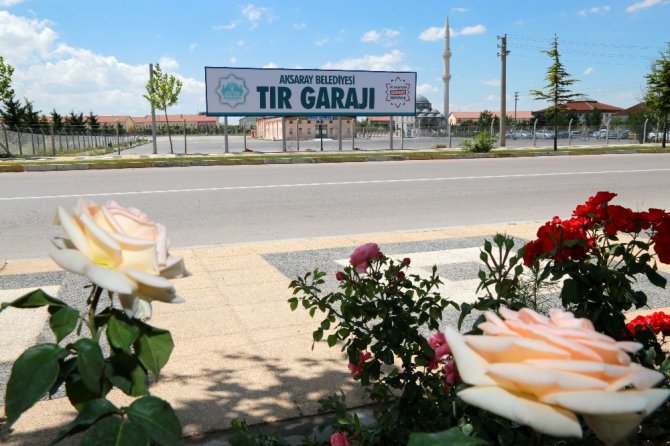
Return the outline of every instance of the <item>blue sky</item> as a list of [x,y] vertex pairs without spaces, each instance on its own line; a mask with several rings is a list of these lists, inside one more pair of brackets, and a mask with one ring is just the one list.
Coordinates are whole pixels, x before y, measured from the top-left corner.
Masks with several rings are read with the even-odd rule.
[[418,90],[442,112],[443,28],[448,15],[452,31],[450,111],[499,110],[500,93],[500,59],[497,55],[497,36],[507,34],[509,54],[507,61],[507,110],[514,110],[514,91],[519,91],[518,110],[536,110],[546,105],[531,98],[529,90],[543,88],[550,59],[540,51],[548,48],[554,33],[559,37],[559,48],[566,70],[579,81],[572,89],[600,102],[623,107],[633,106],[642,97],[649,65],[670,40],[670,0],[534,1],[452,0],[414,2],[342,0],[335,2],[289,1],[162,1],[0,0],[0,54],[15,67],[14,84],[17,95],[31,98],[37,108],[48,114],[54,108],[60,112],[144,115],[149,112],[148,103],[141,97],[148,74],[148,63],[156,62],[185,81],[179,104],[170,113],[196,113],[205,109],[204,66],[409,70],[418,72]]

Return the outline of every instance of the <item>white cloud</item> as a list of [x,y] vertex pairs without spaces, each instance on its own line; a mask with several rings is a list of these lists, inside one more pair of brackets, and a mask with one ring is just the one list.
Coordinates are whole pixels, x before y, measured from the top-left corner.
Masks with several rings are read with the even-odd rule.
[[273,62],[270,62],[262,66],[262,68],[278,68],[278,66],[277,64]]
[[307,26],[307,24],[303,22],[299,23],[293,24],[293,28],[294,28],[298,30],[302,30],[306,28]]
[[525,27],[526,23],[524,20],[517,20],[517,21],[513,23],[513,26],[521,27]]
[[445,27],[429,27],[420,34],[419,37],[420,40],[429,41],[435,41],[440,40],[445,38]]
[[50,28],[51,23],[46,20],[29,19],[29,18],[15,16],[6,11],[0,11],[0,52],[4,57],[6,61],[13,65],[31,62],[50,58],[58,35]]
[[216,31],[225,30],[229,30],[233,29],[237,27],[239,23],[239,20],[234,20],[224,25],[216,25],[211,28]]
[[232,64],[235,64],[237,62],[237,58],[233,56],[229,58],[229,62]]
[[593,7],[589,9],[584,9],[579,11],[577,14],[581,16],[585,16],[588,14],[592,14],[605,13],[610,11],[611,10],[610,6],[606,5],[599,7]]
[[[148,114],[150,110],[147,102],[142,98],[149,75],[149,65],[132,65],[119,60],[115,57],[95,53],[87,49],[72,47],[61,41],[58,35],[47,21],[15,16],[5,11],[0,11],[0,52],[15,69],[13,84],[17,97],[26,97],[34,102],[35,109],[47,114],[54,108],[62,114],[72,111],[87,113],[92,110],[96,114],[127,114],[135,116]],[[204,110],[204,82],[191,78],[185,78],[173,72],[179,66],[175,58],[163,57],[159,61],[165,68],[183,81],[184,85],[178,104],[168,111],[172,113],[193,113]]]
[[461,13],[469,12],[469,9],[461,7],[456,7],[451,9],[452,12]]
[[335,62],[328,62],[321,67],[324,69],[337,69],[352,70],[356,69],[365,70],[390,71],[397,70],[407,70],[411,69],[407,65],[403,64],[404,54],[398,50],[394,50],[380,56],[372,55],[365,55],[361,57],[345,59]]
[[173,58],[168,57],[164,56],[159,59],[159,65],[160,63],[162,69],[170,71],[178,70],[179,66],[178,62]]
[[474,35],[486,33],[486,29],[484,25],[479,24],[477,25],[465,27],[459,31],[452,31],[451,36],[453,37],[469,35]]
[[268,23],[272,23],[276,18],[273,13],[272,10],[266,7],[258,7],[252,4],[248,4],[241,7],[241,12],[244,17],[251,23],[250,29],[252,30],[258,27],[261,20],[265,19]]
[[588,69],[587,67],[583,73],[585,75],[589,75],[593,73],[594,69],[592,67],[588,67]]
[[662,0],[645,0],[638,2],[634,3],[626,8],[626,12],[631,13],[637,12],[639,10],[649,8],[657,5],[662,3]]
[[[419,35],[419,40],[430,41],[437,41],[445,38],[445,27],[429,27]],[[477,25],[465,27],[460,30],[455,30],[450,28],[450,36],[454,37],[481,34],[485,33],[486,29],[484,25],[479,24]]]
[[197,48],[197,44],[195,43],[191,43],[189,46],[189,50],[192,51],[193,51]]
[[501,86],[501,82],[500,79],[491,79],[489,80],[485,80],[481,81],[481,83],[488,86],[497,87]]
[[25,0],[0,0],[0,7],[10,7],[21,3]]
[[318,47],[321,47],[327,44],[331,39],[327,37],[320,39],[314,41],[314,45]]
[[371,30],[366,32],[361,38],[361,42],[368,43],[376,43],[380,44],[384,46],[392,46],[396,44],[396,37],[401,33],[397,30],[384,28],[381,32],[376,30]]
[[365,33],[361,38],[361,42],[370,43],[377,42],[381,39],[381,34],[375,30],[370,30]]
[[423,83],[416,86],[416,92],[419,94],[425,95],[433,93],[436,93],[440,91],[440,89],[432,85],[427,83]]

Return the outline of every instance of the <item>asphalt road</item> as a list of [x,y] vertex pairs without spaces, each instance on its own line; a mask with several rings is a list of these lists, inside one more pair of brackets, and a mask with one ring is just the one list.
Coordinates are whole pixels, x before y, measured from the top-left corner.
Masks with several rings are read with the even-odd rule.
[[63,232],[52,223],[57,205],[71,207],[81,195],[102,203],[112,198],[125,206],[136,206],[167,226],[174,247],[182,247],[323,236],[423,229],[508,222],[545,221],[556,215],[568,217],[573,208],[600,189],[620,193],[614,202],[634,208],[670,208],[670,156],[666,154],[614,155],[430,161],[202,167],[13,173],[0,174],[0,261],[44,257],[52,250],[50,238]]

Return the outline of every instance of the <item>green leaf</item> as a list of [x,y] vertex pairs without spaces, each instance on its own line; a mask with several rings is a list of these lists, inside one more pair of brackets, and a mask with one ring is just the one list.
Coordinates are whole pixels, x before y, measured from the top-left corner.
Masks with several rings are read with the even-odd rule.
[[119,414],[120,412],[112,403],[105,399],[101,398],[92,400],[85,404],[74,420],[58,432],[51,444],[57,443],[67,437],[73,435],[86,429],[101,418],[111,414]]
[[168,361],[174,345],[170,332],[166,330],[160,329],[143,324],[142,333],[134,345],[137,356],[139,360],[145,368],[153,374],[157,380],[160,371]]
[[7,386],[5,404],[5,410],[9,427],[19,418],[22,413],[31,407],[46,394],[57,380],[60,368],[59,361],[67,356],[67,351],[56,344],[50,343],[46,344],[40,344],[29,348],[19,356],[13,365]]
[[487,446],[489,443],[481,439],[465,435],[459,428],[455,427],[445,431],[436,433],[411,433],[408,446]]
[[652,284],[661,288],[665,288],[665,287],[667,283],[667,279],[659,274],[658,272],[650,268],[647,268],[645,272],[646,276]]
[[35,308],[49,305],[50,306],[59,306],[57,307],[67,306],[64,302],[49,295],[41,289],[38,289],[18,298],[11,302],[2,304],[2,309],[10,306],[16,308]]
[[139,327],[132,323],[133,322],[116,315],[111,315],[108,322],[107,329],[107,338],[111,346],[115,348],[130,353],[130,346],[136,341],[140,334],[140,330]]
[[141,396],[148,395],[147,382],[147,374],[140,364],[136,357],[125,353],[118,353],[111,356],[105,368],[105,375],[112,384],[128,395],[133,396]]
[[130,421],[125,421],[118,417],[114,416],[108,416],[98,420],[87,433],[81,443],[82,446],[138,446],[149,445],[149,439],[143,430],[138,426]]
[[294,311],[297,309],[298,305],[298,299],[296,298],[291,298],[290,300],[289,298],[290,308],[293,312]]
[[313,332],[313,339],[315,342],[319,342],[323,337],[323,333],[324,334],[322,329],[318,329]]
[[127,408],[126,412],[130,420],[141,427],[146,434],[155,442],[163,446],[179,445],[183,444],[181,425],[174,411],[168,402],[152,396],[145,396],[135,401]]
[[88,402],[100,397],[100,393],[93,392],[85,385],[81,377],[78,373],[72,373],[66,380],[66,393],[70,402],[78,412]]
[[72,345],[78,351],[77,360],[77,368],[84,385],[92,392],[99,394],[101,393],[102,378],[104,367],[104,359],[102,351],[98,343],[88,338],[82,338]]
[[79,312],[75,309],[69,306],[57,306],[51,305],[49,308],[49,312],[51,316],[49,320],[49,324],[52,331],[56,337],[56,341],[59,342],[75,329],[79,318]]
[[562,291],[561,289],[560,297],[564,307],[571,303],[577,303],[581,300],[578,294],[578,289],[576,281],[573,279],[569,278],[564,281]]
[[336,345],[338,339],[337,335],[333,334],[332,334],[327,337],[327,343],[329,347],[332,347]]

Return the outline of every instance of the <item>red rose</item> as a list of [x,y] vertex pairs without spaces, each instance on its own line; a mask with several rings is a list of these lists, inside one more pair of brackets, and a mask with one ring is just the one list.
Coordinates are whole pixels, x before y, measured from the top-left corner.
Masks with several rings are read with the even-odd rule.
[[406,265],[410,265],[411,261],[411,259],[409,258],[404,258],[403,260],[403,264]]
[[336,278],[339,282],[340,281],[344,280],[344,273],[340,271],[339,270],[336,274]]
[[348,367],[351,373],[355,378],[359,376],[362,372],[362,367],[363,363],[372,357],[371,352],[365,352],[359,351],[358,354],[359,358],[357,363],[348,363]]
[[400,280],[404,280],[406,276],[404,272],[403,271],[399,271],[397,274],[397,278]]

